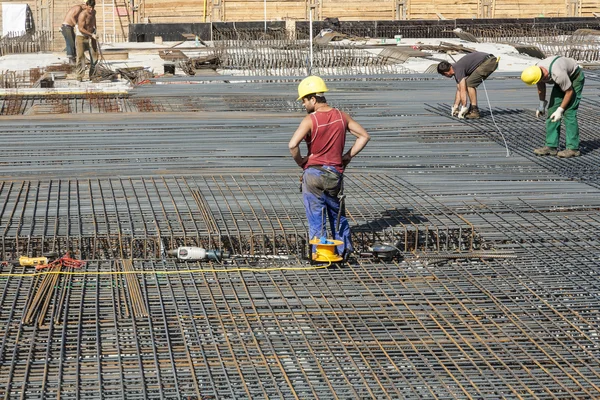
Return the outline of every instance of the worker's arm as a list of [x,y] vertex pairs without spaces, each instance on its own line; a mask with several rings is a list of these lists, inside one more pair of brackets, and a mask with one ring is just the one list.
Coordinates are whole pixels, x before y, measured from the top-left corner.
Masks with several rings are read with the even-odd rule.
[[543,82],[539,82],[538,81],[537,86],[539,101],[539,105],[537,109],[536,110],[536,117],[538,118],[544,115],[545,115],[548,102],[545,100],[546,90],[546,84]]
[[97,38],[96,31],[97,33],[96,18],[96,11],[95,9],[91,11],[91,15],[89,20],[88,23],[91,31],[93,35],[93,39],[96,40]]
[[564,92],[564,96],[560,106],[563,110],[567,108],[570,103],[572,99],[574,94],[574,90],[572,86]]
[[546,84],[543,82],[538,82],[537,85],[538,96],[540,101],[545,101],[546,93]]
[[467,106],[467,91],[466,78],[464,78],[458,83],[457,88],[457,96],[460,100],[460,104],[463,108]]
[[460,110],[457,114],[458,119],[464,119],[466,114],[469,112],[469,108],[467,106],[467,91],[466,78],[464,78],[457,84],[457,97],[459,94],[460,100],[460,106],[461,104]]
[[455,99],[451,108],[451,116],[457,116],[460,108],[460,92],[457,84],[457,89],[455,97]]
[[453,106],[458,108],[460,106],[461,98],[459,86],[457,83],[457,88],[455,98],[453,105]]
[[298,166],[302,167],[307,162],[310,155],[305,156],[307,157],[302,157],[299,147],[300,144],[307,134],[311,132],[312,128],[312,119],[308,114],[302,121],[297,129],[293,135],[288,145],[291,154]]
[[348,165],[352,158],[358,154],[359,154],[366,145],[370,139],[370,136],[366,130],[357,122],[344,112],[343,114],[347,121],[348,131],[357,138],[355,142],[348,152],[343,155],[342,159],[344,166]]

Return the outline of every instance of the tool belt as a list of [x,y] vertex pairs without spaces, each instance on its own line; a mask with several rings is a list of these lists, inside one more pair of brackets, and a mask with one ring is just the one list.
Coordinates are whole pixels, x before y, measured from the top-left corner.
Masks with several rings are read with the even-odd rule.
[[343,193],[343,174],[337,171],[333,171],[329,169],[324,168],[320,165],[312,165],[307,167],[307,169],[316,169],[324,173],[322,176],[323,181],[323,189],[327,192],[333,197],[337,197]]
[[333,171],[329,169],[323,168],[323,166],[321,165],[312,165],[307,167],[307,168],[311,168],[319,170],[323,172],[335,174],[338,176],[342,175],[341,173],[337,171],[338,170]]

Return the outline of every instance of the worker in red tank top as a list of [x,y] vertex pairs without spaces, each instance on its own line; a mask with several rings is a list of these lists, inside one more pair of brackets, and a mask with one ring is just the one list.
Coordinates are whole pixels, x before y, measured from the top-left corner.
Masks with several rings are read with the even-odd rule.
[[[343,209],[340,209],[340,196],[343,190],[343,172],[353,157],[357,155],[366,145],[370,138],[366,130],[346,113],[328,105],[324,96],[328,89],[324,81],[318,76],[308,76],[298,86],[298,100],[301,100],[308,114],[300,124],[289,143],[289,149],[296,163],[303,168],[302,192],[309,228],[309,239],[327,237],[327,221],[329,221],[331,238],[343,242],[337,249],[338,254],[343,256],[346,260],[353,250],[349,225]],[[344,153],[347,131],[357,138],[351,148]],[[307,155],[303,157],[299,147],[303,139],[307,145]]]

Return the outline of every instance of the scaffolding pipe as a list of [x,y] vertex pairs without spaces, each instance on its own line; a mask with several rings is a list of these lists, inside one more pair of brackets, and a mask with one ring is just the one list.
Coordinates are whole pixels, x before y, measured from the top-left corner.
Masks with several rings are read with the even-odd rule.
[[309,10],[309,35],[310,49],[309,62],[308,75],[311,75],[312,71],[313,63],[313,22],[312,15],[314,7],[315,6],[311,4]]

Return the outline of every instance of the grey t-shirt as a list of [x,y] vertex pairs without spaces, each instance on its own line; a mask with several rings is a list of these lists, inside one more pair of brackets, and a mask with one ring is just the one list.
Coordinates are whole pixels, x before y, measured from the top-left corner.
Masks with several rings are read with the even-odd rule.
[[471,74],[478,66],[482,64],[486,57],[490,55],[489,53],[479,52],[474,52],[466,55],[452,65],[454,72],[454,77],[457,83],[460,83],[460,81]]
[[[550,83],[554,83],[560,87],[563,92],[572,87],[572,83],[570,77],[578,68],[578,64],[575,60],[565,57],[559,57],[552,65],[552,69],[550,79]],[[537,66],[546,68],[550,72],[550,65],[557,56],[553,56],[544,59],[537,63]]]

